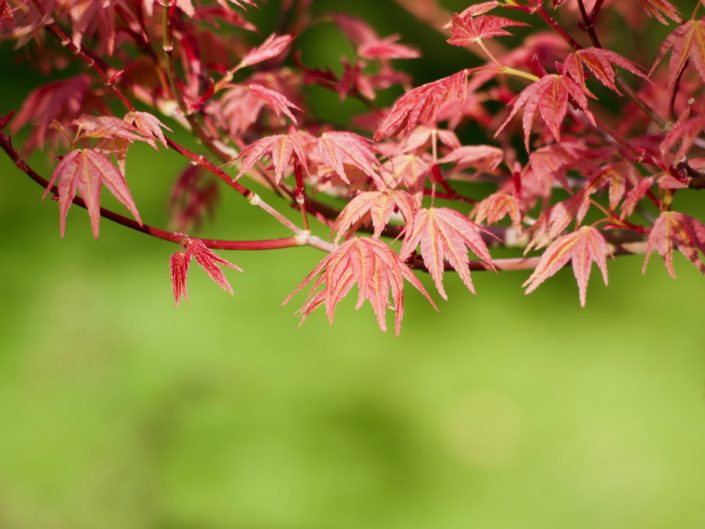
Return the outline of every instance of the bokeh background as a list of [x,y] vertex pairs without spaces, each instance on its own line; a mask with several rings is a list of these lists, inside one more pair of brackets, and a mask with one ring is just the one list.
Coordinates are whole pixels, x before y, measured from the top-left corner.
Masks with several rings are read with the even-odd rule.
[[[39,200],[41,190],[0,155],[0,224],[4,240],[0,268],[0,529],[436,529],[659,528],[700,529],[705,526],[705,280],[680,257],[675,260],[679,277],[673,282],[656,259],[643,277],[640,257],[626,257],[610,262],[610,286],[606,288],[593,276],[586,309],[579,308],[572,272],[564,270],[528,298],[519,287],[529,272],[473,275],[479,295],[470,296],[456,277],[446,278],[450,299],[437,314],[420,296],[410,293],[401,337],[380,333],[368,306],[358,312],[344,302],[333,328],[317,313],[298,329],[294,304],[281,308],[279,303],[322,256],[308,249],[229,255],[246,273],[229,275],[237,292],[230,298],[194,267],[190,277],[190,301],[175,309],[171,295],[167,261],[173,247],[103,221],[100,241],[92,240],[84,211],[72,209],[65,240],[59,240],[56,204]],[[366,17],[383,34],[401,32],[406,42],[419,44],[427,57],[408,66],[419,82],[445,75],[474,60],[471,55],[445,45],[442,37],[387,1],[314,2],[315,10],[339,9]],[[145,221],[165,225],[165,193],[183,163],[174,155],[137,148],[128,157],[128,178]],[[269,237],[280,229],[234,197],[224,197],[221,212],[204,233],[233,238]],[[41,78],[5,44],[0,47],[0,113],[16,106]],[[308,64],[333,66],[349,49],[335,27],[323,25],[304,34],[299,41]],[[316,90],[308,95],[317,111],[345,122],[357,108],[337,103],[337,96]],[[265,26],[276,2],[258,12]],[[40,154],[32,159],[46,173],[50,165]]]

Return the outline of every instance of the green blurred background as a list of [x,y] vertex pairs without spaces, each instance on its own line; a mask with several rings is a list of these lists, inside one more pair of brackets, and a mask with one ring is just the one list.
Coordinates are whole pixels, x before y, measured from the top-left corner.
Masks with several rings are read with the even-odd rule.
[[[593,278],[585,310],[580,310],[572,273],[567,269],[526,298],[519,287],[529,273],[474,274],[479,296],[470,296],[455,276],[446,278],[450,297],[438,313],[410,291],[401,337],[380,333],[368,306],[356,313],[350,302],[342,304],[334,328],[318,313],[297,329],[296,304],[281,308],[280,302],[322,257],[312,249],[229,255],[246,273],[229,275],[237,292],[230,298],[195,268],[190,276],[190,301],[175,309],[171,296],[167,262],[173,247],[103,221],[100,241],[92,240],[84,211],[72,209],[65,241],[59,239],[55,203],[40,201],[40,189],[0,155],[0,221],[4,237],[0,277],[0,529],[435,529],[660,528],[699,529],[705,526],[705,280],[685,260],[677,258],[678,280],[672,281],[656,259],[643,277],[640,257],[611,261],[609,289]],[[389,2],[316,2],[316,10],[336,8],[368,17],[381,33],[401,32],[405,42],[418,43],[430,58],[408,65],[418,82],[450,73],[474,58],[443,43],[443,39]],[[128,178],[145,221],[165,225],[164,194],[183,163],[177,156],[136,148],[128,159]],[[279,227],[229,195],[206,235],[245,239],[279,235]],[[0,113],[16,106],[39,78],[4,45],[1,49]],[[334,64],[346,48],[335,28],[322,26],[299,39],[309,64]],[[356,108],[337,104],[337,95],[310,93],[317,110],[345,121]],[[46,175],[49,164],[39,155],[33,159]]]

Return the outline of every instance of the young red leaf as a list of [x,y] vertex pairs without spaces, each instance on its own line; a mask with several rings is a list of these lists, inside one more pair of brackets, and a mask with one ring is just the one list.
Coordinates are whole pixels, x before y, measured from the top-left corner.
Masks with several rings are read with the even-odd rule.
[[665,25],[669,23],[668,19],[679,23],[683,22],[676,7],[667,0],[637,0],[642,9],[649,15]]
[[448,299],[443,284],[444,261],[447,261],[457,272],[469,290],[475,293],[468,266],[469,261],[468,248],[490,267],[494,269],[491,256],[481,234],[481,228],[456,210],[445,208],[419,209],[404,240],[400,255],[405,261],[419,245],[424,263],[431,275],[438,291],[443,298]]
[[387,187],[379,174],[380,166],[373,149],[372,143],[369,139],[350,132],[324,132],[316,143],[316,152],[321,161],[332,169],[345,183],[350,183],[345,170],[345,165],[356,167],[375,181],[378,186],[382,188]]
[[281,54],[290,44],[293,39],[291,35],[280,35],[272,34],[260,45],[250,50],[243,58],[236,68],[241,69],[274,58]]
[[679,212],[666,211],[661,213],[654,223],[649,233],[645,260],[643,267],[643,273],[646,269],[651,254],[655,249],[663,259],[670,275],[675,279],[675,271],[673,267],[673,251],[675,247],[705,275],[705,263],[698,252],[705,253],[705,226],[694,218]]
[[60,226],[61,237],[64,237],[66,219],[73,200],[79,191],[88,211],[94,237],[98,239],[99,233],[100,205],[100,196],[101,184],[105,186],[130,212],[140,225],[142,222],[124,176],[102,153],[89,149],[79,149],[71,152],[62,158],[52,175],[44,195],[48,194],[50,189],[57,183],[59,200]]
[[397,43],[400,37],[397,35],[390,35],[376,41],[363,44],[358,49],[358,54],[362,57],[368,59],[380,59],[384,60],[395,59],[414,59],[420,57],[419,51],[409,46]]
[[146,136],[138,129],[126,121],[113,116],[92,116],[84,114],[72,123],[78,128],[77,135],[78,138],[93,138],[115,140],[124,140],[128,142],[137,141],[144,141],[156,148],[152,135]]
[[439,160],[440,163],[454,163],[456,172],[469,167],[475,168],[479,172],[489,172],[493,171],[500,165],[504,158],[504,152],[500,149],[496,147],[485,145],[468,145],[458,147]]
[[66,126],[81,114],[88,98],[91,77],[86,74],[81,74],[71,78],[46,84],[30,93],[12,122],[10,129],[12,134],[16,134],[23,126],[29,123],[34,124],[24,147],[25,151],[30,152],[38,147],[42,149],[48,136],[52,134],[51,125],[55,120]]
[[420,56],[419,52],[415,49],[408,46],[395,43],[400,39],[399,35],[391,35],[381,38],[367,22],[359,18],[344,14],[337,13],[332,15],[332,19],[336,24],[346,35],[351,42],[357,46],[358,56],[369,59],[412,59]]
[[572,78],[582,89],[587,94],[591,94],[586,85],[584,68],[590,71],[599,82],[611,90],[619,94],[621,93],[615,83],[616,75],[613,66],[618,66],[637,76],[646,79],[646,77],[638,67],[632,62],[616,52],[600,48],[585,48],[571,53],[564,62],[564,72]]
[[563,236],[556,240],[546,250],[542,256],[535,270],[524,284],[526,294],[533,292],[538,286],[565,266],[570,259],[579,290],[580,307],[585,307],[587,287],[593,261],[597,264],[601,272],[606,286],[608,282],[608,275],[606,259],[610,253],[608,245],[602,234],[595,227],[584,226],[576,231]]
[[490,195],[477,204],[471,215],[478,224],[487,221],[488,224],[494,224],[502,220],[505,216],[509,216],[514,227],[520,227],[522,218],[521,205],[515,196],[502,192],[497,192]]
[[336,243],[354,226],[358,225],[367,219],[371,220],[374,227],[373,238],[379,238],[396,210],[401,214],[407,226],[412,222],[418,208],[417,200],[410,193],[400,190],[388,190],[386,191],[369,191],[360,193],[346,205],[339,215],[335,225],[336,235]]
[[171,256],[170,264],[173,292],[177,306],[182,297],[187,298],[187,276],[191,259],[193,257],[211,279],[227,292],[233,295],[233,289],[222,271],[221,267],[226,267],[242,272],[240,268],[227,260],[220,257],[211,250],[199,239],[188,239],[183,245],[185,251],[177,252]]
[[306,156],[303,146],[297,137],[293,134],[283,134],[264,137],[248,146],[242,151],[238,157],[240,161],[240,170],[237,178],[240,178],[247,170],[251,169],[258,160],[267,155],[269,156],[275,171],[275,182],[278,184],[283,178],[290,163],[299,163],[302,167],[306,168]]
[[298,122],[292,113],[291,110],[301,111],[301,109],[282,94],[276,91],[256,83],[252,83],[247,86],[251,92],[273,110],[277,116],[284,114],[295,124]]
[[507,125],[522,108],[524,109],[523,119],[524,139],[527,152],[529,148],[529,140],[532,127],[537,113],[539,114],[556,141],[560,142],[560,128],[567,113],[569,98],[573,99],[581,110],[585,113],[591,123],[595,123],[593,115],[589,112],[586,94],[578,84],[569,77],[563,75],[553,74],[546,75],[523,90],[511,103],[512,109],[509,115],[497,131],[495,137],[499,135]]
[[128,123],[134,125],[142,134],[148,138],[153,138],[160,142],[165,147],[167,147],[167,142],[162,129],[165,129],[171,132],[171,129],[165,125],[156,117],[152,114],[145,112],[134,111],[126,113],[124,120]]
[[381,329],[386,332],[386,310],[391,290],[392,304],[391,308],[395,313],[395,333],[399,335],[404,307],[403,289],[405,280],[412,284],[435,307],[435,305],[419,280],[414,275],[412,271],[394,252],[389,246],[377,239],[363,238],[353,238],[346,242],[323,259],[290,295],[282,303],[287,304],[293,296],[313,281],[318,276],[313,285],[305,303],[298,312],[302,315],[302,320],[324,303],[329,321],[333,323],[335,310],[338,304],[350,291],[354,285],[358,284],[358,294],[356,309],[360,308],[365,300],[369,300]]
[[469,15],[453,15],[451,22],[451,37],[447,42],[452,45],[459,46],[469,46],[482,40],[500,36],[511,36],[512,34],[504,29],[508,27],[517,27],[528,26],[525,23],[498,16],[488,15],[473,16]]
[[658,56],[650,73],[651,74],[669,51],[671,53],[669,61],[669,87],[673,87],[676,81],[686,67],[689,61],[694,65],[701,78],[705,81],[705,19],[691,20],[676,28],[666,39],[661,46]]
[[191,255],[186,252],[175,252],[170,259],[170,266],[173,294],[175,299],[176,305],[179,305],[181,298],[188,299],[187,288],[187,276],[191,259]]
[[374,139],[376,140],[401,134],[405,136],[411,133],[419,124],[428,125],[433,125],[443,104],[450,101],[462,101],[465,95],[465,88],[466,72],[463,70],[453,75],[415,88],[399,98],[375,132]]

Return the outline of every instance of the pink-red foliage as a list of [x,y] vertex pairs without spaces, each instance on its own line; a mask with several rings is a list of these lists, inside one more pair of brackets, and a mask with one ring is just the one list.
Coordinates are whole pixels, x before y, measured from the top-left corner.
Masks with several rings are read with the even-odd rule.
[[[271,8],[253,0],[0,0],[0,39],[10,41],[48,80],[33,87],[18,110],[0,109],[0,146],[19,168],[57,199],[61,237],[72,203],[86,209],[94,237],[98,238],[100,217],[179,246],[170,261],[173,292],[177,304],[186,297],[188,268],[193,259],[222,289],[233,292],[222,268],[238,268],[213,250],[272,250],[305,246],[327,253],[294,293],[309,285],[312,289],[301,310],[302,320],[322,304],[331,323],[338,304],[358,285],[357,308],[369,300],[381,329],[385,330],[387,308],[395,312],[395,332],[401,328],[405,280],[434,304],[413,270],[427,272],[444,300],[446,273],[456,273],[470,291],[475,291],[470,271],[531,270],[524,285],[528,294],[571,263],[578,288],[580,305],[584,305],[593,262],[607,281],[607,257],[631,254],[660,254],[669,273],[675,276],[674,249],[705,273],[705,227],[696,211],[683,212],[682,194],[705,186],[705,0],[674,3],[668,0],[472,1],[457,13],[446,13],[438,0],[397,3],[440,31],[437,42],[465,48],[468,56],[454,68],[408,34],[381,34],[370,22],[346,13],[312,12],[308,0],[280,2],[275,33],[259,28],[249,7]],[[160,175],[174,182],[166,201],[173,232],[143,224],[128,184],[128,154],[136,142],[152,146],[155,157],[180,156],[180,174],[162,175],[172,165],[156,163]],[[218,198],[232,190],[272,219],[286,232],[266,239],[222,240],[196,237],[227,202]],[[316,25],[335,25],[349,44],[347,57],[311,68],[305,32]],[[319,90],[328,90],[350,108],[363,109],[347,121],[315,111]],[[446,70],[439,79],[416,82],[405,67],[406,59],[430,60]],[[27,157],[41,149],[55,166],[48,180],[31,168]],[[133,218],[100,207],[104,185]],[[237,233],[249,233],[250,226],[232,215]],[[646,76],[640,65],[653,64]]]

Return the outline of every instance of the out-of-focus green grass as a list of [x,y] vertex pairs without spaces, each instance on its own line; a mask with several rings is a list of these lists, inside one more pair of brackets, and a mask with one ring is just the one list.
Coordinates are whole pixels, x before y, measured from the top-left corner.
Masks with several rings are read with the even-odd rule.
[[[470,296],[452,274],[446,279],[451,300],[435,312],[411,290],[401,337],[379,333],[368,306],[357,313],[345,302],[332,329],[319,313],[297,329],[294,305],[281,308],[279,303],[322,256],[313,250],[228,254],[246,273],[228,273],[237,293],[228,297],[194,267],[190,279],[190,301],[175,309],[170,292],[168,258],[173,247],[103,221],[100,241],[92,241],[84,211],[72,209],[65,241],[58,238],[56,205],[39,199],[41,190],[0,156],[0,224],[4,238],[0,276],[0,529],[429,529],[663,528],[700,529],[705,523],[705,328],[702,311],[705,280],[684,259],[677,259],[678,281],[670,280],[656,259],[643,277],[640,258],[621,258],[610,263],[610,288],[592,281],[586,310],[579,309],[572,273],[567,269],[527,298],[519,288],[527,273],[473,274],[479,296]],[[128,178],[145,221],[164,225],[164,192],[182,162],[172,155],[137,148],[128,159]],[[206,233],[240,239],[284,235],[275,224],[253,212],[237,196],[225,198],[220,216]],[[33,81],[22,67],[13,67],[5,51],[1,111],[16,105]],[[47,175],[48,165],[39,157],[34,160]]]

